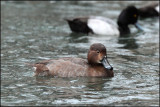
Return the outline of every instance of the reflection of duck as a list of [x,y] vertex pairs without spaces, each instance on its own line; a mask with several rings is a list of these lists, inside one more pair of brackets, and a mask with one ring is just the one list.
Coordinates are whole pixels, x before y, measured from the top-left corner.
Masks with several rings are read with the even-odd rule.
[[130,30],[128,26],[129,24],[133,24],[138,28],[142,30],[140,26],[137,24],[138,16],[138,11],[136,7],[134,6],[129,6],[123,10],[120,14],[118,18],[117,24],[113,21],[110,19],[98,16],[83,17],[71,19],[66,19],[69,25],[69,26],[73,32],[82,33],[92,33],[100,35],[122,35],[130,33]]
[[[100,91],[104,89],[105,85],[109,86],[110,84],[109,83],[111,80],[111,78],[95,78],[91,77],[93,78],[86,78],[86,79],[88,83],[88,84],[85,85],[90,89],[94,90],[95,91]],[[107,83],[108,83],[108,84],[107,85]]]
[[67,36],[69,36],[69,42],[72,43],[88,43],[88,40],[87,35],[81,34],[83,33],[78,33],[78,34],[73,32]]
[[139,11],[139,15],[141,18],[145,18],[152,17],[159,16],[159,3],[154,3],[140,8],[137,10]]
[[88,53],[88,61],[84,60],[86,59],[76,58],[63,58],[55,60],[46,60],[32,65],[35,69],[35,76],[44,75],[48,75],[62,77],[70,77],[83,76],[100,77],[113,77],[113,69],[112,67],[107,60],[106,54],[106,50],[105,46],[99,43],[96,43],[91,45],[89,50]]
[[136,40],[132,37],[132,38],[128,35],[124,36],[126,37],[119,37],[118,42],[118,43],[123,44],[124,44],[123,48],[128,49],[137,49],[139,47],[137,43],[136,44]]
[[[54,87],[55,83],[56,85],[56,87],[66,87],[61,89],[63,90],[63,91],[71,94],[70,95],[70,96],[74,96],[78,94],[80,94],[81,96],[81,92],[85,90],[86,88],[89,89],[93,90],[94,91],[103,91],[107,84],[107,86],[110,86],[109,82],[110,83],[112,79],[113,78],[100,77],[102,78],[96,77],[87,77],[89,78],[84,77],[68,78],[54,78],[50,77],[46,76],[48,77],[42,77],[44,78],[38,77],[35,78],[37,82],[38,85],[39,83],[50,87]],[[70,89],[73,87],[78,87],[73,89],[76,91],[71,92],[73,93],[67,92],[71,90],[66,90],[67,88]],[[84,93],[85,95],[89,95],[89,93]],[[81,87],[86,87],[84,88],[79,88]],[[80,93],[76,93],[79,92],[80,92]]]

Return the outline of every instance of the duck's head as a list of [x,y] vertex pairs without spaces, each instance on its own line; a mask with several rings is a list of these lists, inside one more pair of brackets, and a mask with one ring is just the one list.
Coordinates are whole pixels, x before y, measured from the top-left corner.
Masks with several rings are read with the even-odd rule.
[[123,10],[122,11],[119,16],[118,19],[118,25],[121,26],[129,26],[127,25],[132,24],[136,26],[136,28],[140,29],[138,30],[143,30],[141,26],[138,24],[138,20],[139,14],[138,9],[134,6],[129,6]]
[[88,63],[92,65],[97,65],[102,64],[104,67],[105,68],[108,70],[113,70],[113,68],[109,63],[107,59],[106,50],[105,46],[103,44],[99,43],[95,43],[91,45],[89,50],[88,53],[88,57],[87,55],[88,61]]

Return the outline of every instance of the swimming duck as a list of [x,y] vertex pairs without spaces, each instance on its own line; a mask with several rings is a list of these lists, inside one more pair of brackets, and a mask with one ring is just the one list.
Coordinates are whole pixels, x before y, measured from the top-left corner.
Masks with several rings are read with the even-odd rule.
[[159,3],[152,3],[152,4],[144,6],[144,7],[139,8],[138,7],[139,15],[141,18],[146,18],[159,16]]
[[113,71],[113,67],[109,64],[108,59],[107,61],[106,49],[104,45],[100,43],[95,43],[91,45],[89,51],[88,50],[87,61],[86,59],[78,58],[64,58],[56,59],[46,60],[33,64],[30,65],[35,69],[34,74],[35,72],[35,76],[49,76],[66,77],[78,77],[82,76],[99,77],[113,77],[114,75]]
[[130,29],[129,29],[128,25],[133,24],[138,28],[138,29],[143,30],[141,26],[137,23],[138,17],[139,16],[137,8],[134,6],[129,6],[123,10],[120,14],[118,18],[117,24],[112,20],[108,18],[105,18],[100,16],[96,16],[82,17],[70,19],[65,19],[68,23],[70,28],[73,32],[82,33],[87,33],[85,34],[91,33],[101,35],[123,35],[128,34],[130,33]]

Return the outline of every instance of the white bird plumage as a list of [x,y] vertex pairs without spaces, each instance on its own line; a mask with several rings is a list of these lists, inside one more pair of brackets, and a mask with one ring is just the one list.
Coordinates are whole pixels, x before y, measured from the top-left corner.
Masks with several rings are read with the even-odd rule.
[[119,32],[117,24],[112,20],[108,18],[100,17],[101,16],[93,17],[93,16],[88,19],[88,24],[87,24],[90,29],[92,29],[92,30],[95,34],[106,35],[119,35],[120,32]]

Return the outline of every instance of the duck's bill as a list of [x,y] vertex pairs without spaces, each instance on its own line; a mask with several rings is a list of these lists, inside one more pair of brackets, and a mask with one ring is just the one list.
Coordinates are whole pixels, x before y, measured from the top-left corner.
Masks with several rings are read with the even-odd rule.
[[135,27],[140,30],[143,31],[144,31],[144,28],[137,22],[136,24],[135,22]]
[[109,70],[113,70],[113,68],[109,63],[106,56],[102,59],[102,61],[101,62],[106,69]]

